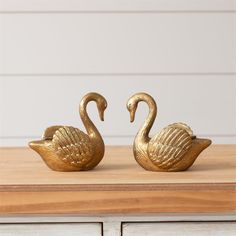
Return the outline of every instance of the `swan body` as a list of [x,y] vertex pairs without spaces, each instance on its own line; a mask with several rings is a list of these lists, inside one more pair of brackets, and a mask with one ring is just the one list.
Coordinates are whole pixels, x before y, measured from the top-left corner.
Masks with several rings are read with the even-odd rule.
[[42,140],[36,141],[30,141],[29,146],[39,154],[47,165],[52,169],[56,171],[72,171],[89,170],[94,168],[103,158],[105,149],[103,140],[100,134],[88,116],[86,109],[87,105],[90,101],[94,101],[97,103],[100,119],[103,120],[104,110],[106,109],[107,103],[104,97],[96,93],[89,93],[82,98],[80,105],[80,115],[83,122],[88,133],[87,134],[77,128],[69,126],[52,126],[47,128],[44,133]]
[[139,102],[144,101],[149,105],[149,114],[142,128],[140,129],[135,138],[133,148],[134,155],[136,160],[144,169],[154,171],[180,171],[187,170],[194,162],[200,153],[211,144],[211,140],[207,139],[203,139],[197,138],[193,134],[193,132],[190,127],[183,123],[174,123],[169,125],[163,129],[153,137],[149,139],[149,132],[155,120],[157,112],[157,108],[156,104],[154,100],[150,95],[143,93],[137,93],[130,98],[127,103],[127,107],[130,113],[131,117],[131,122],[133,122],[135,117],[135,113]]

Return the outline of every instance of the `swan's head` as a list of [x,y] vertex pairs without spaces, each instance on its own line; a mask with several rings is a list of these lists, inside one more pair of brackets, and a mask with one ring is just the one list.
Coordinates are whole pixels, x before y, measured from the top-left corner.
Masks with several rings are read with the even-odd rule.
[[135,118],[135,115],[137,108],[139,100],[138,100],[136,95],[135,95],[131,97],[130,97],[127,103],[127,108],[130,113],[130,122],[133,122]]
[[149,94],[142,92],[138,93],[137,93],[130,97],[127,103],[127,108],[130,113],[130,122],[133,122],[135,118],[135,114],[138,106],[138,103],[142,101],[147,103],[149,105],[149,109],[153,111],[155,116],[156,114],[157,108],[155,100]]
[[105,98],[101,95],[97,93],[93,92],[85,95],[82,99],[80,103],[80,111],[86,109],[87,104],[91,101],[95,101],[97,105],[98,113],[99,111],[99,116],[102,121],[104,121],[104,112],[107,107],[107,102]]
[[106,110],[107,106],[107,102],[105,98],[101,95],[98,94],[98,97],[96,101],[99,114],[101,121],[104,121],[104,111]]

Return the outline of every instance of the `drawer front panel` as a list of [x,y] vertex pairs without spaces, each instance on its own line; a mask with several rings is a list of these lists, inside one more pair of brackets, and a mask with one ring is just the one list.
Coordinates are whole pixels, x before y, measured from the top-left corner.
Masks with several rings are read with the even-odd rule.
[[35,224],[0,224],[0,235],[3,236],[39,236],[43,235],[60,236],[82,236],[86,235],[93,236],[101,236],[102,234],[102,228],[100,223],[61,223],[55,224],[51,223],[43,224],[39,224],[33,223]]
[[142,235],[151,236],[155,236],[159,235],[166,236],[177,236],[175,235],[187,236],[191,235],[192,236],[210,236],[208,235],[220,236],[224,235],[231,236],[236,236],[236,222],[203,222],[205,223],[199,222],[182,222],[180,223],[124,223],[122,227],[123,236],[144,236]]

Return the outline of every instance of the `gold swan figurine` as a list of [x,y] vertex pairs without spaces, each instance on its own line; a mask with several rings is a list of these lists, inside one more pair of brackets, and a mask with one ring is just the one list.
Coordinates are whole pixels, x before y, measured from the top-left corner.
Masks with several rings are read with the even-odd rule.
[[211,140],[207,139],[201,139],[194,136],[192,131],[190,127],[183,123],[176,123],[169,125],[162,130],[152,138],[149,138],[149,132],[155,120],[157,112],[157,107],[155,102],[153,98],[149,95],[145,93],[137,93],[130,98],[127,103],[127,108],[130,113],[130,121],[133,122],[135,118],[135,113],[139,102],[143,101],[147,103],[149,107],[149,113],[143,125],[137,134],[134,141],[133,150],[134,156],[136,160],[144,169],[152,171],[164,171],[168,172],[173,171],[183,171],[188,169],[194,162],[200,153],[211,144]]
[[89,117],[86,110],[87,104],[91,101],[96,101],[99,114],[100,118],[103,122],[104,118],[104,112],[107,106],[106,98],[97,93],[89,93],[83,97],[80,103],[79,110],[80,116],[83,123],[86,129],[88,134],[86,134],[82,131],[76,128],[69,126],[52,126],[46,129],[43,136],[42,140],[38,141],[30,141],[29,146],[39,154],[48,166],[52,169],[56,171],[72,171],[89,170],[94,168],[102,159],[104,155],[104,143],[102,138],[99,132]]

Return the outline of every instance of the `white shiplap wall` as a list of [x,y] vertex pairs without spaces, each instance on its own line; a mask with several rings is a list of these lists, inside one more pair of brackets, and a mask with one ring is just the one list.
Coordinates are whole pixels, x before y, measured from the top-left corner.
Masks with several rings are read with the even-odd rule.
[[45,127],[54,124],[67,124],[82,127],[78,114],[78,104],[82,96],[89,91],[96,91],[101,93],[107,98],[109,106],[106,112],[106,120],[102,124],[98,119],[95,106],[91,104],[89,111],[104,137],[107,144],[131,144],[134,136],[146,115],[147,109],[145,105],[140,106],[135,124],[130,124],[125,104],[129,96],[138,91],[149,92],[157,101],[159,110],[158,119],[152,133],[171,122],[184,121],[191,125],[195,132],[202,136],[212,138],[215,143],[236,143],[236,1],[209,0],[205,1],[182,0],[156,1],[98,1],[94,0],[84,1],[42,1],[36,0],[32,1],[0,1],[0,141],[1,146],[26,145],[29,139],[38,138]]

